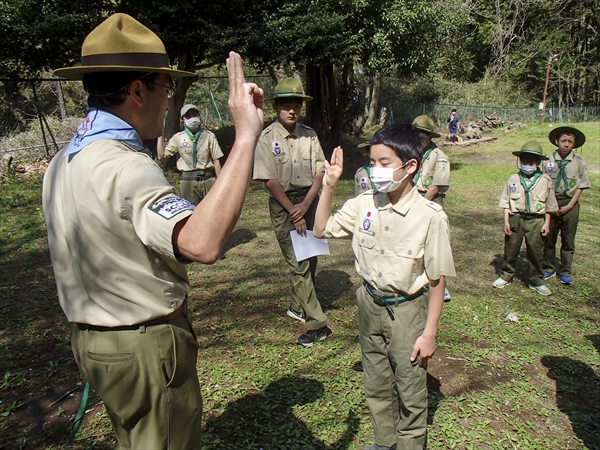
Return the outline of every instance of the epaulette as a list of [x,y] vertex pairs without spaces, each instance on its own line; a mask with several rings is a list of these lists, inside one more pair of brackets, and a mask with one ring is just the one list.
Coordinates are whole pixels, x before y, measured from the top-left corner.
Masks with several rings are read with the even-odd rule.
[[304,128],[314,132],[314,129],[302,123],[299,123],[297,124]]
[[274,122],[268,126],[261,132],[261,136],[263,136],[267,134],[272,131],[272,130],[274,126],[277,122]]
[[426,205],[433,209],[437,212],[443,212],[443,207],[438,204],[432,201],[428,200],[426,200]]

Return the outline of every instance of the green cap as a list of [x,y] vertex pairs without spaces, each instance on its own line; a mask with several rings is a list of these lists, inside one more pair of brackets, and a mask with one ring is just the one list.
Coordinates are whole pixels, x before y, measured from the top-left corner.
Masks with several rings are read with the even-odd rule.
[[282,98],[299,98],[305,101],[310,101],[313,97],[305,95],[303,87],[301,83],[294,78],[288,77],[280,81],[275,88],[273,97],[268,100],[272,100]]
[[365,141],[365,142],[358,145],[358,148],[364,148],[370,145],[370,141],[375,133],[382,128],[382,126],[377,124],[375,124],[368,128],[364,129],[363,128],[363,133],[361,135],[361,139],[362,137]]
[[425,115],[420,115],[414,119],[412,124],[415,129],[422,131],[432,136],[432,137],[439,138],[441,135],[435,132],[435,124],[433,120],[429,116]]
[[542,160],[546,160],[550,159],[542,154],[542,147],[538,142],[534,140],[535,141],[529,141],[525,143],[522,147],[520,151],[511,152],[515,156],[520,157],[522,153],[530,154],[532,155],[539,156]]
[[556,142],[560,135],[565,134],[571,134],[575,136],[575,143],[574,148],[578,148],[584,145],[586,138],[584,134],[579,130],[575,128],[566,126],[562,126],[554,129],[550,132],[548,137],[550,141],[553,145],[557,146],[557,142]]

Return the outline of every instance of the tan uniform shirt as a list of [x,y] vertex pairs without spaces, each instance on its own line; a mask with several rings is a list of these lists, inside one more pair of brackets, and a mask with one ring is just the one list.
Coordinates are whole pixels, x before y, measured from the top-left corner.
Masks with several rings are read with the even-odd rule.
[[173,227],[181,220],[192,214],[194,205],[175,195],[175,190],[166,180],[160,167],[147,155],[135,151],[120,141],[101,139],[90,144],[74,155],[63,157],[64,149],[54,157],[44,177],[42,200],[48,235],[49,247],[61,306],[69,321],[109,327],[131,325],[167,315],[181,306],[189,290],[186,265],[177,261],[172,244]]
[[[568,181],[568,187],[562,180],[559,186],[555,191],[557,195],[565,195],[572,198],[577,189],[586,189],[592,187],[589,179],[587,166],[583,158],[576,155],[571,151],[565,159],[570,161],[565,168]],[[560,168],[556,162],[557,157],[559,159],[561,157],[553,153],[549,156],[549,160],[543,162],[542,169],[543,173],[545,173],[552,179],[553,185],[556,189],[556,180],[558,176]]]
[[216,136],[210,131],[204,130],[201,134],[197,142],[197,162],[195,168],[193,165],[193,159],[192,155],[193,149],[193,145],[192,141],[184,131],[175,134],[169,141],[165,148],[165,153],[164,157],[167,158],[179,153],[180,156],[177,162],[177,169],[181,171],[202,170],[214,170],[214,165],[213,161],[223,157],[223,153],[218,143]]
[[300,188],[310,187],[316,174],[325,171],[324,162],[325,158],[320,143],[314,130],[302,124],[296,123],[293,133],[289,133],[279,122],[275,122],[263,130],[255,151],[253,180],[277,180],[282,186],[285,192]]
[[542,175],[536,182],[532,189],[530,189],[530,212],[526,208],[526,200],[525,191],[521,183],[519,173],[510,176],[503,190],[498,206],[505,209],[509,209],[511,214],[522,213],[542,214],[554,212],[559,209],[554,193],[553,183],[547,175]]
[[365,166],[361,166],[355,173],[355,197],[362,193],[372,189],[371,181],[369,175]]
[[387,194],[371,191],[349,200],[329,218],[325,231],[325,238],[352,238],[352,247],[354,252],[356,270],[367,282],[380,291],[413,294],[429,283],[427,279],[436,280],[443,276],[456,276],[450,243],[447,217],[440,206],[433,202],[425,200],[414,187],[410,192],[395,205],[392,205]]
[[448,158],[440,149],[436,147],[432,151],[426,160],[420,165],[419,172],[419,178],[416,184],[418,190],[422,192],[427,191],[431,185],[439,186],[439,192],[443,193],[448,190],[450,183],[450,164]]

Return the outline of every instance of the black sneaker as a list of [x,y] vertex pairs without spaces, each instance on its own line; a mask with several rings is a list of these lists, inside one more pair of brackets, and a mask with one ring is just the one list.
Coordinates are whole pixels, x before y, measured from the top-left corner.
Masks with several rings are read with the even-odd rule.
[[309,330],[298,338],[297,343],[302,345],[306,347],[312,347],[315,342],[322,341],[326,339],[332,332],[328,327],[324,327],[314,330]]
[[289,307],[289,308],[286,313],[289,317],[293,318],[300,321],[304,323],[306,318],[306,316],[304,312],[298,312]]

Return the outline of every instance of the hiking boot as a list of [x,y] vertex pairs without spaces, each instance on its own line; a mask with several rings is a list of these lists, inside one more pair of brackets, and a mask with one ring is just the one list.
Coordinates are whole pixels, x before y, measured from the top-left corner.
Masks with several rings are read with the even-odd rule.
[[445,287],[444,294],[444,302],[449,302],[451,300],[451,296],[448,290]]
[[493,282],[492,286],[496,288],[501,289],[505,287],[505,286],[509,284],[509,282],[499,277]]
[[375,443],[363,449],[366,450],[394,450],[396,449],[396,445],[390,446],[391,447],[385,446],[383,446],[376,443]]
[[529,287],[529,288],[534,290],[540,294],[540,295],[547,296],[551,295],[552,293],[549,288],[548,288],[544,285],[534,286],[530,284]]
[[570,275],[562,274],[560,275],[559,276],[560,282],[564,285],[571,285],[573,284],[573,280]]
[[544,272],[543,277],[544,280],[546,280],[555,276],[556,276],[556,273],[554,272]]
[[304,312],[298,312],[289,307],[289,308],[286,313],[287,315],[288,316],[292,318],[300,321],[305,324],[306,316]]
[[306,347],[312,347],[315,342],[322,341],[326,339],[331,333],[331,330],[327,327],[323,327],[315,330],[309,330],[298,338],[297,343],[302,345]]

